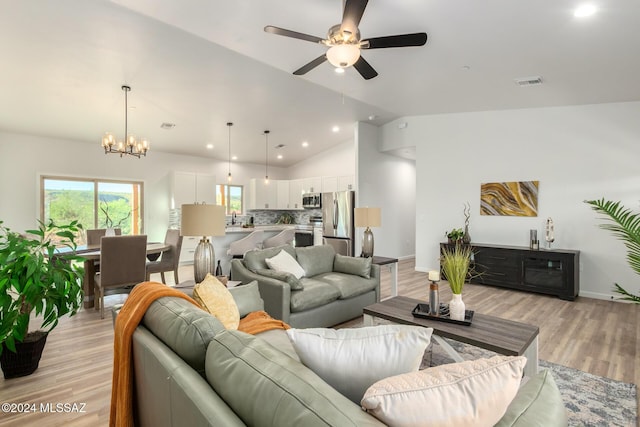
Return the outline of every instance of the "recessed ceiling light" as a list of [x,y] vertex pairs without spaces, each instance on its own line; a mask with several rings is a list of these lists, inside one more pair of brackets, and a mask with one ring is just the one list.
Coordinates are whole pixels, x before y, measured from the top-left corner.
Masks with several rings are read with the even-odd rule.
[[343,74],[345,73],[345,69],[341,67],[337,67],[334,69],[335,73],[339,74]]
[[212,148],[213,150],[214,146],[213,144],[208,144],[207,143],[206,148],[211,150]]
[[283,155],[279,154],[278,156],[277,154],[277,159],[282,159],[283,157]]
[[301,147],[305,147],[305,148],[309,146],[309,143],[307,141],[303,141],[301,145],[303,146]]
[[336,133],[340,131],[340,128],[337,126],[333,126],[332,130],[335,134]]
[[232,156],[232,160],[237,160],[237,156],[233,155],[235,156]]
[[375,120],[379,117],[376,115],[370,115],[369,117],[368,115],[368,119],[371,121]]
[[577,7],[574,11],[574,16],[579,18],[586,17],[593,15],[596,11],[597,9],[595,5],[591,4],[584,4]]

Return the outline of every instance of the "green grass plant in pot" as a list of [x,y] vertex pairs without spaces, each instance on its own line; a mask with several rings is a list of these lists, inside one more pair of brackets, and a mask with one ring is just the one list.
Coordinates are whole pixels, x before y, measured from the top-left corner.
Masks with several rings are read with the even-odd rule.
[[[57,326],[60,317],[66,315],[73,316],[81,306],[83,300],[82,281],[84,274],[84,269],[81,262],[85,260],[76,255],[76,233],[83,227],[76,221],[63,225],[57,225],[52,221],[45,223],[38,221],[39,227],[22,234],[12,231],[0,221],[0,362],[5,378],[10,378],[28,375],[37,369],[40,358],[48,333]],[[33,313],[41,323],[41,330],[29,332],[29,325]],[[62,253],[56,253],[58,247],[66,248]]]
[[457,244],[450,247],[443,247],[441,253],[441,267],[445,277],[444,278],[448,281],[453,294],[449,306],[450,319],[463,321],[465,316],[465,305],[462,299],[462,291],[470,271],[472,250],[470,246]]

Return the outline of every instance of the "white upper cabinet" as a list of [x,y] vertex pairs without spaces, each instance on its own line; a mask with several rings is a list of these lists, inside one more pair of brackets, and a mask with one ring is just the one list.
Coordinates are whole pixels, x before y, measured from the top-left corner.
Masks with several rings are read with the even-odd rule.
[[303,185],[302,179],[298,179],[289,181],[289,209],[303,209],[302,203]]
[[269,183],[265,183],[263,179],[254,179],[256,178],[250,180],[248,198],[249,202],[247,206],[247,210],[258,209],[276,209],[277,205],[277,180],[270,180]]
[[334,177],[328,176],[330,177],[322,177],[322,192],[334,192],[339,191],[338,188],[338,177],[332,176]]
[[293,207],[290,204],[290,182],[287,180],[277,180],[270,184],[276,187],[276,209],[289,209]]
[[341,176],[337,177],[337,191],[348,191],[355,190],[355,180],[353,175],[349,175],[345,176]]
[[184,204],[202,203],[215,204],[215,176],[213,175],[190,173],[192,172],[173,172],[171,182],[171,209],[179,208]]
[[311,178],[306,178],[302,179],[303,187],[302,189],[303,193],[318,193],[322,192],[322,179],[319,177],[315,177]]

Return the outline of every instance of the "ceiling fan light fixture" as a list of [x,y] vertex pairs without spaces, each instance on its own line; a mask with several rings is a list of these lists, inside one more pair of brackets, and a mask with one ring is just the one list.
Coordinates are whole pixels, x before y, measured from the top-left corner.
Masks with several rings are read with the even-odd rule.
[[345,68],[351,66],[357,62],[360,57],[360,50],[358,46],[353,44],[340,44],[333,46],[327,51],[326,56],[329,62],[336,67],[341,68]]

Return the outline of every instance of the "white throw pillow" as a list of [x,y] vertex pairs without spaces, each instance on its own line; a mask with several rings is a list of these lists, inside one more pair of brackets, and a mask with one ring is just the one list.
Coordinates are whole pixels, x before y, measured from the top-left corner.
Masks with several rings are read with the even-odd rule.
[[519,389],[526,357],[496,356],[489,359],[482,359],[442,365],[411,373],[399,375],[384,379],[372,385],[366,392],[361,402],[362,407],[381,421],[392,427],[416,426],[428,421],[428,426],[441,427],[493,426],[501,419]]
[[273,270],[287,272],[293,275],[298,279],[304,276],[305,272],[304,270],[298,263],[289,253],[282,249],[277,255],[271,258],[266,258],[265,261],[269,268]]
[[382,378],[418,370],[425,351],[429,344],[433,329],[415,326],[399,325],[381,325],[379,326],[337,330],[321,328],[297,329],[288,329],[287,333],[302,363],[313,371],[342,394],[357,404],[359,404],[366,389]]

